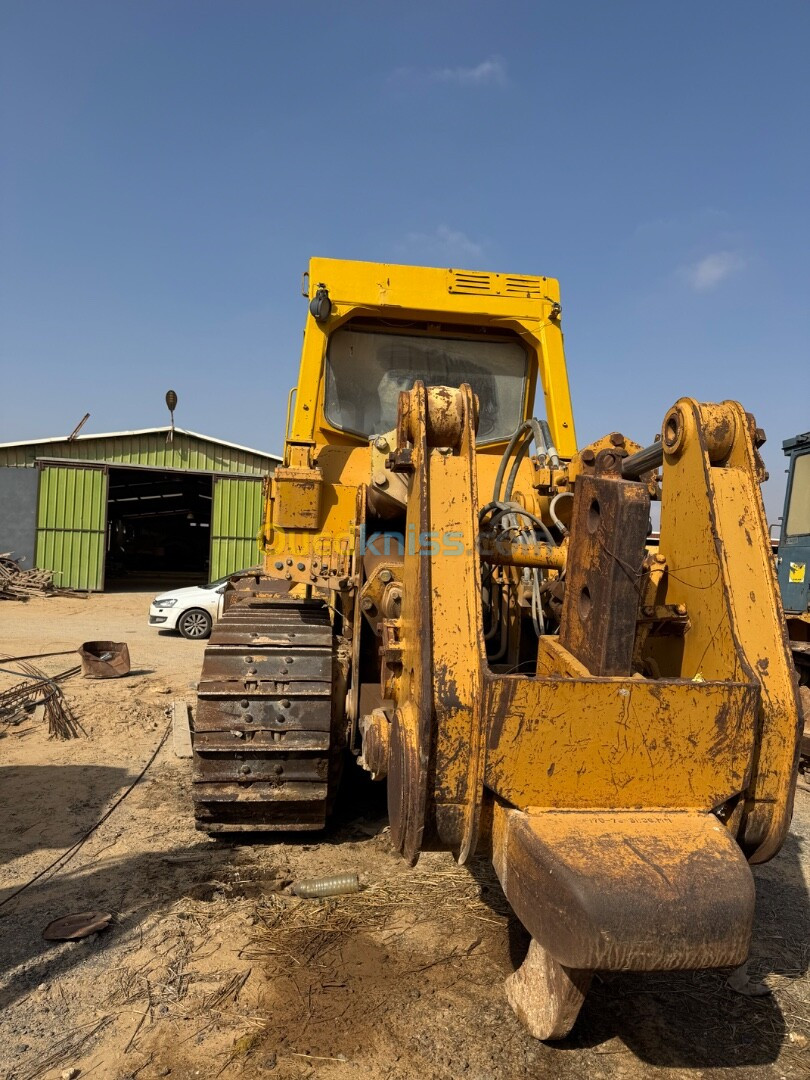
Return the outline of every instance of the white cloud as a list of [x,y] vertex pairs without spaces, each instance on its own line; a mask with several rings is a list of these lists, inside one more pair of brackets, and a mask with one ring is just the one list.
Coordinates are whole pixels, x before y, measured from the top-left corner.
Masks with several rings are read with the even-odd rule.
[[470,238],[462,231],[449,228],[445,225],[439,225],[432,233],[410,232],[405,239],[404,248],[409,255],[417,257],[429,264],[434,263],[449,265],[458,265],[482,259],[484,254],[483,246]]
[[706,292],[715,288],[725,280],[744,268],[747,262],[740,254],[730,251],[721,251],[706,255],[695,263],[684,268],[683,275],[692,288],[699,292]]
[[402,67],[393,72],[391,80],[395,82],[420,83],[425,84],[436,83],[451,84],[459,86],[482,86],[489,85],[504,86],[507,81],[506,63],[500,56],[492,56],[473,66],[461,66],[432,69],[421,69]]
[[461,85],[483,85],[487,84],[504,85],[506,81],[506,69],[504,61],[499,57],[495,56],[485,60],[473,67],[459,67],[438,69],[429,73],[430,81],[454,83]]

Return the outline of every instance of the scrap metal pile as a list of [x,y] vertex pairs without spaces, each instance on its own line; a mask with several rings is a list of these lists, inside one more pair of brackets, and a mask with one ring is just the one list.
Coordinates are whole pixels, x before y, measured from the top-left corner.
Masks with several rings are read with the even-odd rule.
[[51,571],[34,569],[28,570],[23,569],[16,560],[12,558],[11,553],[0,554],[0,599],[25,600],[34,595],[52,594],[56,592]]
[[[17,727],[32,715],[39,706],[43,706],[48,725],[49,738],[70,739],[86,733],[72,712],[59,684],[80,672],[80,665],[76,665],[52,677],[48,676],[36,666],[10,657],[0,655],[0,670],[4,684],[13,679],[11,685],[0,690],[0,725]],[[9,664],[14,664],[17,670],[13,669]]]

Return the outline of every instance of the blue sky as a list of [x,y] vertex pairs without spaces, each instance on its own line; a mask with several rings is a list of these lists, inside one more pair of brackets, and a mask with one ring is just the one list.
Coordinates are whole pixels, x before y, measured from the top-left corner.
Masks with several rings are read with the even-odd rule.
[[280,448],[287,391],[295,380],[305,308],[298,287],[310,254],[553,275],[561,280],[569,371],[580,444],[613,429],[650,442],[668,406],[683,393],[705,400],[739,397],[768,433],[766,502],[772,519],[782,512],[782,439],[810,428],[808,385],[808,113],[810,6],[803,0],[654,3],[631,0],[547,2],[282,3],[278,0],[4,0],[0,13],[1,124],[0,349],[5,392],[0,399],[0,441],[68,433],[86,410],[92,414],[86,430],[106,431],[163,424],[165,389],[179,392],[178,424],[274,452]]

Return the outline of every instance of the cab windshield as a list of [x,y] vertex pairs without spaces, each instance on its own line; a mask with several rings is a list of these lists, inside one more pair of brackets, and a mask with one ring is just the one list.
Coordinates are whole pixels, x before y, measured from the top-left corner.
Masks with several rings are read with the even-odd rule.
[[399,393],[411,389],[418,379],[428,386],[446,385],[456,388],[467,382],[479,399],[480,415],[477,439],[479,443],[509,439],[522,420],[527,371],[527,353],[517,341],[468,340],[342,329],[330,337],[326,369],[325,412],[328,421],[337,428],[367,437],[395,428]]
[[794,458],[791,486],[791,493],[786,522],[785,534],[789,536],[804,535],[810,534],[810,453],[804,453]]

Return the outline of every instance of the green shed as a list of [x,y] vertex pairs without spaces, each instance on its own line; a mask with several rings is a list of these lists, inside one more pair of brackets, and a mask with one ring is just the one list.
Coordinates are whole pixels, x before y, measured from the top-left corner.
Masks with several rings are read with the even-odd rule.
[[27,566],[53,570],[59,585],[95,591],[142,582],[199,583],[225,576],[260,561],[256,540],[261,524],[264,479],[271,474],[281,458],[198,433],[167,427],[0,444],[0,552],[11,552]]

